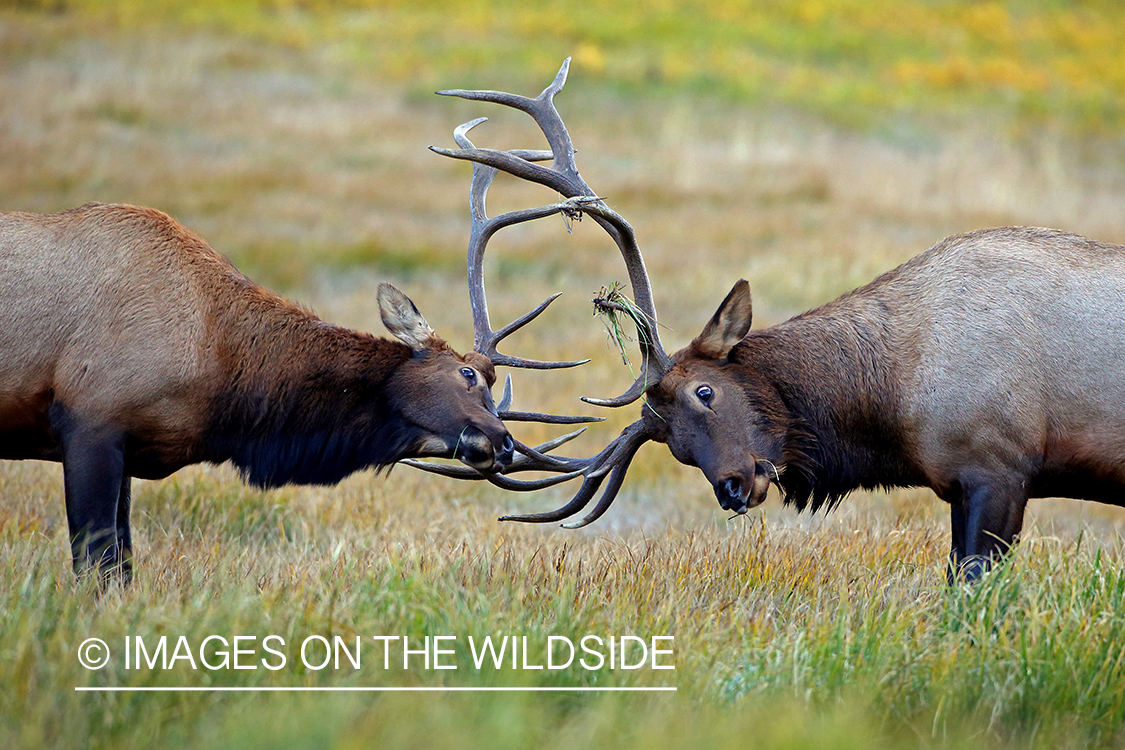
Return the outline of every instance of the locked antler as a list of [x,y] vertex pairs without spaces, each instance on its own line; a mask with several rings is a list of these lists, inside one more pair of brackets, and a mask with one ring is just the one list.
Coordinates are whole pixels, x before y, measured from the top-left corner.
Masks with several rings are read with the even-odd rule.
[[[530,98],[502,92],[450,90],[438,94],[496,103],[527,112],[540,127],[550,147],[550,151],[498,150],[475,148],[466,133],[487,119],[476,119],[455,129],[454,137],[459,149],[430,148],[438,154],[473,162],[473,176],[470,196],[472,227],[468,257],[468,275],[477,349],[498,364],[541,368],[574,366],[582,362],[535,362],[496,353],[496,343],[541,313],[558,295],[550,297],[525,316],[494,333],[489,322],[482,269],[484,251],[490,236],[503,227],[560,213],[573,219],[587,213],[614,239],[625,263],[637,310],[628,311],[638,330],[638,343],[642,354],[641,373],[622,395],[606,399],[582,397],[586,403],[618,408],[634,402],[669,370],[672,361],[661,346],[650,281],[631,225],[604,203],[579,175],[574,159],[575,149],[552,99],[565,85],[570,62],[567,58],[552,83],[538,97]],[[600,517],[616,497],[632,459],[641,445],[653,437],[641,419],[625,428],[620,435],[594,457],[576,458],[548,455],[551,451],[582,433],[582,429],[533,448],[516,442],[516,451],[521,455],[499,474],[482,474],[471,468],[428,464],[410,459],[403,463],[461,479],[484,479],[505,489],[521,491],[540,489],[583,476],[583,483],[573,498],[563,507],[547,513],[503,516],[501,520],[551,523],[572,516],[586,507],[605,482],[609,480],[593,510],[579,521],[563,525],[570,529],[584,526]],[[565,199],[547,206],[511,212],[489,220],[485,210],[485,194],[499,171],[552,188]],[[510,479],[506,474],[531,470],[552,472],[556,475],[528,481]],[[498,411],[503,419],[515,419],[507,410],[511,395],[509,377]],[[605,299],[594,299],[595,305],[604,310],[626,311],[619,303]],[[550,168],[535,163],[552,159]],[[544,415],[534,415],[535,421],[548,421]]]

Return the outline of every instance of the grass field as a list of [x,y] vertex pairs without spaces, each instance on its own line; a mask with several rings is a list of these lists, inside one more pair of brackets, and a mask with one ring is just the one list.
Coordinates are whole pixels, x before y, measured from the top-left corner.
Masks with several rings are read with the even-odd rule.
[[[699,471],[677,465],[661,446],[643,448],[617,503],[597,525],[578,532],[497,524],[497,515],[560,505],[566,488],[524,497],[397,468],[388,476],[356,475],[334,488],[247,489],[228,467],[191,467],[162,482],[135,482],[137,581],[97,598],[69,573],[59,466],[0,462],[0,745],[7,747],[327,748],[374,747],[1125,747],[1125,512],[1066,500],[1032,501],[1022,545],[1014,561],[971,590],[944,586],[948,511],[930,492],[856,493],[831,515],[796,515],[772,495],[761,511],[728,522]],[[251,276],[342,324],[379,331],[373,288],[380,279],[399,284],[458,349],[472,342],[464,274],[468,168],[427,152],[426,145],[451,145],[453,126],[485,114],[473,140],[489,147],[537,147],[537,132],[517,114],[429,95],[434,88],[483,87],[537,93],[573,53],[571,83],[559,98],[586,180],[638,229],[670,350],[687,343],[739,276],[752,281],[756,327],[769,325],[857,286],[954,232],[1001,224],[1049,225],[1125,244],[1125,16],[1110,2],[582,3],[154,2],[0,1],[0,207],[48,212],[97,199],[155,205],[195,229]],[[555,290],[566,293],[540,324],[508,346],[525,357],[594,357],[582,372],[515,374],[517,406],[596,414],[576,397],[619,393],[630,379],[591,312],[588,293],[624,276],[616,252],[593,223],[544,222],[498,235],[486,264],[493,321],[512,319]],[[467,640],[527,635],[529,665],[545,663],[547,637],[672,636],[674,670],[476,668]],[[199,645],[210,636],[254,636],[253,670],[125,667],[125,637]],[[74,687],[676,687],[675,693],[79,693]],[[383,667],[379,636],[455,636],[446,669]],[[306,637],[363,639],[363,667],[312,669],[298,659]],[[489,194],[492,212],[553,200],[545,191],[504,181]],[[594,451],[637,415],[631,406],[580,438],[574,451]],[[92,636],[109,643],[115,658],[98,672],[78,664],[79,644]],[[262,666],[264,636],[284,638],[288,660],[278,671]],[[527,442],[553,435],[547,428],[516,426]]]

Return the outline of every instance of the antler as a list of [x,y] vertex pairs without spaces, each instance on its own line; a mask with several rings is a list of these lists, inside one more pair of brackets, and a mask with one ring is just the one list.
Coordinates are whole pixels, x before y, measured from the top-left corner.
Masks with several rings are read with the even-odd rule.
[[[550,362],[526,359],[502,354],[497,351],[498,343],[533,320],[547,308],[561,293],[556,293],[529,312],[497,331],[492,329],[487,306],[483,270],[483,258],[488,241],[496,232],[505,227],[559,213],[574,214],[575,210],[565,203],[511,212],[492,218],[488,218],[485,206],[487,192],[497,173],[497,169],[481,164],[474,164],[470,193],[471,228],[467,262],[469,293],[475,332],[475,350],[487,356],[496,365],[536,369],[551,369],[578,366],[590,360]],[[488,119],[479,118],[455,128],[454,139],[462,149],[475,149],[467,135],[468,131]],[[513,157],[530,162],[551,159],[551,152],[518,150],[509,152]]]
[[[532,448],[516,441],[516,451],[523,454],[499,474],[483,474],[468,467],[431,464],[413,459],[404,459],[402,463],[446,476],[472,480],[485,480],[503,489],[521,491],[543,489],[584,475],[583,483],[575,495],[568,503],[554,511],[532,514],[503,516],[498,520],[537,523],[555,522],[573,516],[587,506],[608,475],[609,482],[594,509],[579,521],[563,524],[564,528],[575,529],[588,525],[602,516],[616,497],[632,459],[641,445],[652,438],[642,419],[625,428],[619,436],[597,455],[582,459],[551,456],[546,453],[578,436],[585,428]],[[506,474],[530,470],[561,472],[556,475],[537,480],[524,481],[511,479]]]
[[[661,345],[650,281],[631,225],[604,203],[579,175],[574,158],[575,148],[552,100],[565,84],[571,60],[567,58],[552,83],[538,97],[530,98],[502,92],[450,90],[438,94],[497,103],[529,113],[545,135],[551,151],[477,149],[466,134],[487,118],[476,119],[458,127],[453,133],[459,149],[430,148],[438,154],[473,162],[473,175],[470,196],[472,227],[468,256],[468,275],[477,349],[498,364],[542,368],[574,366],[582,362],[536,362],[497,353],[496,343],[540,314],[558,295],[551,296],[532,311],[496,332],[490,326],[483,280],[483,256],[489,238],[503,227],[560,213],[574,219],[588,213],[615,241],[625,263],[634,296],[635,310],[608,299],[593,300],[598,309],[626,312],[636,325],[642,358],[641,374],[622,395],[610,399],[582,398],[588,403],[610,407],[629,405],[666,374],[672,362]],[[609,478],[595,507],[581,519],[563,526],[578,529],[598,519],[614,501],[637,450],[653,436],[642,419],[626,427],[620,435],[595,456],[584,458],[553,456],[548,453],[582,433],[584,428],[533,448],[516,441],[516,451],[521,455],[500,473],[482,474],[468,467],[435,465],[409,459],[402,463],[460,479],[485,480],[505,489],[523,491],[545,488],[582,476],[583,483],[572,499],[559,509],[544,513],[504,516],[500,520],[540,523],[558,521],[578,513],[586,507]],[[499,170],[548,187],[565,197],[561,202],[488,218],[485,209],[486,193]],[[509,377],[498,411],[502,419],[519,420],[524,414],[507,411],[512,397]],[[508,474],[524,471],[548,471],[555,475],[530,481],[511,479]],[[592,418],[554,418],[550,421],[588,421]],[[535,421],[548,421],[548,415],[530,414]],[[535,163],[552,159],[551,168]]]
[[[542,131],[551,151],[503,151],[475,148],[465,133],[486,119],[482,118],[461,126],[454,133],[460,149],[430,148],[437,153],[475,163],[471,195],[473,229],[469,257],[469,284],[478,343],[488,346],[494,336],[496,341],[532,319],[555,298],[550,298],[529,314],[494,335],[489,325],[481,267],[485,245],[491,235],[504,226],[560,213],[573,217],[588,213],[608,233],[618,246],[625,262],[636,304],[641,313],[638,334],[642,356],[641,374],[630,388],[619,397],[608,399],[583,398],[590,404],[613,407],[631,404],[652,384],[658,381],[670,366],[670,360],[660,343],[656,315],[649,278],[632,227],[596,195],[578,173],[574,158],[575,149],[564,124],[554,105],[553,98],[565,85],[570,63],[567,57],[553,81],[538,97],[530,98],[503,92],[454,90],[440,91],[440,95],[491,102],[515,108],[530,115]],[[555,204],[514,212],[487,220],[484,209],[484,197],[498,170],[547,186],[568,199]],[[554,159],[550,168],[534,163]]]

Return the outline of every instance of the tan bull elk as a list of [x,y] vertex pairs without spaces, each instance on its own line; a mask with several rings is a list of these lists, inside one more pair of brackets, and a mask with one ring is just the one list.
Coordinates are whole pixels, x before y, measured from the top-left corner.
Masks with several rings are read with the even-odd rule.
[[489,475],[511,463],[515,443],[500,418],[564,420],[536,414],[507,413],[510,389],[498,411],[490,392],[497,364],[537,368],[569,366],[577,363],[531,361],[496,353],[495,343],[533,318],[537,310],[496,333],[478,331],[479,348],[461,357],[433,331],[411,301],[389,284],[380,285],[378,295],[382,319],[397,341],[334,326],[248,280],[199,237],[159,211],[131,206],[92,204],[55,214],[0,213],[0,459],[38,459],[62,462],[68,526],[75,569],[120,569],[127,579],[131,571],[130,478],[160,479],[191,463],[232,461],[250,482],[265,488],[292,483],[331,484],[364,467],[385,467],[408,456],[451,457]]
[[[830,509],[855,488],[926,486],[952,505],[951,575],[975,579],[1016,542],[1029,497],[1062,496],[1125,506],[1125,248],[1049,229],[1005,227],[954,236],[843,297],[768,329],[752,331],[749,284],[739,281],[692,344],[668,357],[660,343],[650,287],[629,226],[593,197],[575,202],[602,224],[623,248],[637,305],[643,372],[622,398],[593,402],[617,407],[645,396],[642,416],[595,458],[542,460],[537,467],[584,475],[583,485],[571,502],[553,512],[505,518],[533,522],[558,521],[584,510],[607,476],[610,480],[594,509],[570,528],[592,523],[612,504],[635,451],[646,441],[664,442],[679,461],[702,469],[723,508],[740,514],[763,502],[771,482],[798,508]],[[547,170],[508,154],[462,146],[460,151],[444,152],[551,186],[569,197],[593,196],[572,168]],[[565,78],[566,65],[551,89],[529,106],[507,94],[457,92],[463,96],[517,106],[533,114],[550,141],[557,164],[572,165],[573,148],[550,100]],[[606,309],[622,307],[611,301],[594,301]]]

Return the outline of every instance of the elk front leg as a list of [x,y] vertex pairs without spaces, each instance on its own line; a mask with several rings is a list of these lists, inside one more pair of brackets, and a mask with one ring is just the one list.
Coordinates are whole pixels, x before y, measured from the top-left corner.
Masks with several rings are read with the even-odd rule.
[[130,522],[129,518],[131,507],[131,477],[123,473],[116,511],[116,527],[117,555],[115,562],[121,574],[123,583],[127,585],[132,582],[132,548]]
[[76,573],[82,574],[91,569],[98,570],[104,583],[112,571],[120,571],[127,576],[125,555],[131,546],[128,524],[129,478],[125,476],[123,439],[113,431],[75,425],[62,434],[62,456],[67,517],[73,564]]
[[951,513],[952,546],[948,576],[950,584],[958,581],[975,582],[998,560],[1010,551],[1018,539],[1027,502],[1026,482],[1016,478],[989,478],[963,482],[960,495],[952,504]]

